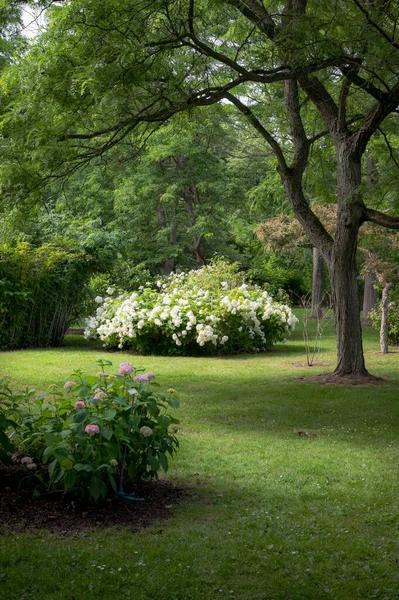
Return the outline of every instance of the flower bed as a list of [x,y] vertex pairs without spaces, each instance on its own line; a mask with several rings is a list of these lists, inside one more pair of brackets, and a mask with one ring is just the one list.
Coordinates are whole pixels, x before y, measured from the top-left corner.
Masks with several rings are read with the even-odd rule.
[[167,412],[168,408],[178,407],[175,390],[170,388],[165,396],[153,392],[155,374],[151,372],[144,373],[142,367],[134,367],[129,363],[121,363],[118,374],[106,374],[104,367],[112,365],[110,361],[99,360],[97,364],[102,370],[94,377],[83,376],[80,370],[73,373],[72,379],[66,382],[62,391],[53,386],[51,398],[36,395],[35,390],[14,394],[6,380],[0,381],[0,460],[11,467],[17,465],[26,471],[26,475],[35,479],[38,486],[53,490],[64,490],[81,497],[91,497],[96,500],[114,493],[124,494],[123,485],[143,479],[157,477],[159,469],[168,470],[168,457],[172,457],[179,445],[176,436],[179,421]]
[[157,283],[158,291],[146,286],[131,294],[110,295],[96,298],[99,305],[95,316],[87,319],[86,338],[98,338],[109,348],[129,349],[141,353],[188,355],[205,354],[228,354],[240,352],[257,352],[266,350],[278,341],[282,341],[294,328],[297,320],[288,306],[274,301],[267,292],[255,285],[237,284],[238,274],[228,265],[222,270],[220,264],[204,267],[200,270],[174,275]]

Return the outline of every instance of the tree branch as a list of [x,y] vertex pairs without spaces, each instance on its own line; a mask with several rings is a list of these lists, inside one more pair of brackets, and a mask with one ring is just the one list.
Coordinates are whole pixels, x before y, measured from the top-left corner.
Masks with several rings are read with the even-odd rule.
[[378,131],[381,133],[388,148],[390,155],[390,157],[394,163],[397,168],[399,169],[399,164],[395,156],[394,157],[393,149],[389,141],[387,136],[383,130],[382,131],[381,127],[378,127]]
[[323,118],[331,134],[335,135],[337,133],[338,113],[338,108],[335,102],[323,84],[315,77],[310,78],[306,73],[298,75],[298,80],[303,90],[314,104]]
[[354,3],[364,15],[368,23],[379,32],[382,37],[391,44],[394,48],[399,49],[399,44],[392,38],[374,21],[372,19],[368,10],[357,0],[353,0]]
[[277,159],[279,167],[282,171],[288,170],[288,168],[284,155],[280,146],[277,141],[266,129],[257,118],[248,106],[244,104],[241,100],[229,92],[225,92],[224,97],[232,103],[250,122],[253,126],[267,142],[271,147]]
[[364,220],[372,222],[386,228],[399,229],[399,217],[391,216],[379,211],[371,209],[365,208],[364,213]]
[[226,0],[226,3],[236,8],[246,17],[259,28],[262,32],[266,34],[269,39],[274,39],[274,38],[278,32],[278,30],[274,21],[261,2],[254,0]]
[[369,81],[360,76],[356,71],[343,65],[340,69],[343,75],[347,78],[350,83],[354,83],[358,87],[362,89],[367,93],[380,102],[385,102],[388,96],[388,92],[384,92],[378,88]]
[[399,106],[399,84],[398,82],[387,96],[385,102],[380,102],[373,106],[365,117],[363,126],[359,127],[356,133],[356,148],[358,152],[363,153],[366,147],[368,142],[371,137],[379,127],[383,120]]
[[284,84],[285,86],[285,102],[287,111],[287,115],[290,126],[294,147],[294,158],[293,162],[294,168],[298,169],[302,175],[306,167],[309,153],[310,144],[305,131],[301,117],[300,111],[300,107],[298,99],[298,89],[296,80],[286,80]]

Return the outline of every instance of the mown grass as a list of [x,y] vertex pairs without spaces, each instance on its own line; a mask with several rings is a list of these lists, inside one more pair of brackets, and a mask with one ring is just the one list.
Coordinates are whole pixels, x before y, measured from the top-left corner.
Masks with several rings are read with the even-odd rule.
[[[278,345],[269,354],[205,359],[149,357],[105,353],[101,347],[70,338],[63,349],[0,353],[0,374],[12,376],[16,384],[46,390],[51,383],[63,383],[74,368],[95,373],[94,361],[101,357],[112,358],[115,367],[126,359],[156,372],[161,383],[178,389],[182,406],[177,413],[182,422],[181,449],[167,477],[188,487],[184,502],[174,507],[174,518],[136,534],[123,530],[106,530],[68,535],[41,533],[14,536],[5,534],[0,540],[0,598],[6,600],[50,600],[123,599],[148,600],[279,599],[284,600],[397,598],[399,594],[398,484],[398,441],[399,399],[395,379],[399,379],[398,348],[385,356],[378,355],[378,334],[367,328],[364,337],[367,365],[372,373],[388,378],[385,384],[374,386],[320,386],[297,378],[333,370],[335,357],[332,327],[325,332],[320,362],[332,365],[311,368],[293,365],[306,362],[300,327],[286,345]],[[318,434],[316,438],[298,437],[294,432],[299,429]]]

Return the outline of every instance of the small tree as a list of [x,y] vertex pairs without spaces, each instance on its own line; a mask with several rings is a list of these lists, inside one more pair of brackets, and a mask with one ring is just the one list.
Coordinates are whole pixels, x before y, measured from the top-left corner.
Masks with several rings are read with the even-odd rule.
[[382,354],[388,353],[388,328],[389,294],[393,287],[399,283],[399,266],[398,262],[399,240],[398,236],[393,233],[383,236],[370,226],[363,233],[362,242],[367,244],[367,249],[363,249],[365,256],[366,269],[370,270],[376,274],[376,278],[382,289],[382,295],[380,307],[381,316],[380,329],[380,349]]

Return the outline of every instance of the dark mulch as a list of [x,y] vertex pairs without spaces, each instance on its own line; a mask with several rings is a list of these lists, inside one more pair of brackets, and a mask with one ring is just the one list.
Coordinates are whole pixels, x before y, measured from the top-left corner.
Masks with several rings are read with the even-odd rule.
[[21,476],[14,470],[0,468],[0,532],[6,533],[42,530],[67,534],[83,530],[90,531],[100,528],[115,527],[126,527],[134,531],[150,526],[155,522],[164,521],[172,516],[174,506],[181,501],[183,489],[166,480],[154,482],[141,482],[124,491],[129,493],[134,492],[135,496],[144,499],[134,501],[115,496],[111,499],[93,504],[83,504],[61,493],[44,493],[34,499],[31,489],[18,489],[17,483]]

